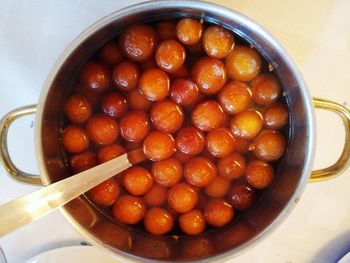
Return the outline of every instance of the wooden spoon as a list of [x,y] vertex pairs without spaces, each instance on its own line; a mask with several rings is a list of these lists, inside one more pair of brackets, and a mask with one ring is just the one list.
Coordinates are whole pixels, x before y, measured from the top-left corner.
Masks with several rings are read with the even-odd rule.
[[130,167],[134,164],[143,161],[145,157],[141,149],[137,149],[122,155],[109,161],[77,174],[47,186],[39,190],[9,202],[0,206],[0,236],[3,236],[47,214],[57,208],[62,206],[73,199],[86,192],[97,185]]

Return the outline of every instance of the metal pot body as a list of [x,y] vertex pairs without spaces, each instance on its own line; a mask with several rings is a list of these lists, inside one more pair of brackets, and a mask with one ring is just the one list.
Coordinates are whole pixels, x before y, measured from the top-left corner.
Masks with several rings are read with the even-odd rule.
[[97,22],[81,34],[65,51],[52,69],[43,89],[36,113],[36,147],[42,181],[46,185],[72,175],[59,141],[63,118],[62,105],[65,98],[70,92],[81,67],[92,55],[95,51],[130,25],[138,23],[147,23],[159,20],[190,16],[223,26],[236,33],[256,48],[272,66],[284,89],[284,94],[289,107],[289,139],[286,151],[276,170],[276,181],[261,198],[254,208],[244,214],[233,223],[225,228],[213,230],[196,237],[155,237],[129,227],[119,225],[91,204],[85,196],[79,197],[62,208],[62,212],[81,234],[94,244],[109,250],[117,257],[134,260],[154,259],[168,261],[213,260],[213,256],[224,259],[259,241],[288,215],[299,199],[310,175],[315,143],[315,128],[313,103],[306,86],[294,63],[278,42],[266,31],[257,24],[240,13],[209,3],[193,1],[155,1],[132,6],[114,13]]

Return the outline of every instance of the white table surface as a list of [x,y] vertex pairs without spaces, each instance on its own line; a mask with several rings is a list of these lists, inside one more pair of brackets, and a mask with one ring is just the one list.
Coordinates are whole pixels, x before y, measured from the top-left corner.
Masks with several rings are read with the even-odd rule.
[[[121,1],[111,1],[105,0],[87,1],[0,0],[0,116],[15,108],[37,102],[44,81],[49,70],[66,45],[84,29],[95,21],[113,11],[140,1],[135,0]],[[312,95],[331,99],[350,106],[350,76],[349,72],[350,56],[350,1],[346,0],[299,1],[259,0],[242,1],[238,0],[222,0],[217,2],[240,11],[263,25],[279,39],[299,66],[308,84]],[[258,245],[228,262],[331,262],[350,247],[350,170],[334,180],[321,183],[308,184],[302,198],[293,212],[279,228]],[[37,254],[56,247],[77,244],[83,240],[65,220],[60,213],[56,211],[32,224],[25,227],[0,239],[0,245],[10,263],[21,262]],[[341,122],[332,114],[317,111],[318,131],[318,140],[315,167],[330,165],[339,155],[344,139],[344,134]],[[10,131],[9,142],[13,158],[21,169],[34,173],[38,172],[34,150],[33,117],[29,117],[15,123]],[[39,188],[20,184],[8,178],[4,169],[0,167],[0,205]]]

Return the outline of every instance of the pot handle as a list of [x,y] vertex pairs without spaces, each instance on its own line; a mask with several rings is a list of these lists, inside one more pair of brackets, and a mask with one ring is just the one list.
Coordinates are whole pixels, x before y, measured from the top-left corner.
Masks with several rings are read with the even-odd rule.
[[340,104],[327,100],[319,98],[313,98],[313,102],[316,109],[328,110],[337,114],[340,116],[344,124],[345,132],[345,141],[342,153],[336,162],[332,165],[328,167],[318,170],[312,171],[311,175],[309,179],[310,182],[317,182],[326,180],[331,179],[339,175],[343,172],[349,167],[350,163],[350,110],[344,106]]
[[42,186],[43,185],[39,175],[35,175],[24,172],[15,166],[10,157],[8,149],[8,136],[7,138],[9,128],[14,121],[19,118],[31,114],[35,114],[36,110],[36,105],[31,105],[19,108],[18,108],[6,114],[0,121],[0,161],[2,165],[5,169],[11,178],[17,181],[29,184],[34,185]]

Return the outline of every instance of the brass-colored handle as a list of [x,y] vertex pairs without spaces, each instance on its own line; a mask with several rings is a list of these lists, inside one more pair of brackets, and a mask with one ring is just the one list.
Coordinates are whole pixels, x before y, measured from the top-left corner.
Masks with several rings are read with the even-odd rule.
[[349,142],[350,136],[350,110],[342,105],[328,100],[317,98],[313,98],[314,105],[316,109],[320,109],[332,111],[340,116],[344,124],[345,132],[345,141],[342,153],[336,162],[332,165],[326,168],[321,169],[313,171],[309,179],[310,182],[317,182],[327,180],[335,177],[339,175],[347,169],[350,164],[350,140]]
[[14,110],[6,114],[0,121],[0,161],[2,165],[6,170],[10,177],[17,181],[34,185],[39,185],[39,186],[43,185],[40,179],[40,175],[35,175],[24,172],[15,166],[10,157],[8,149],[7,138],[9,128],[14,121],[20,117],[36,113],[36,105],[30,105],[28,106],[22,107]]

